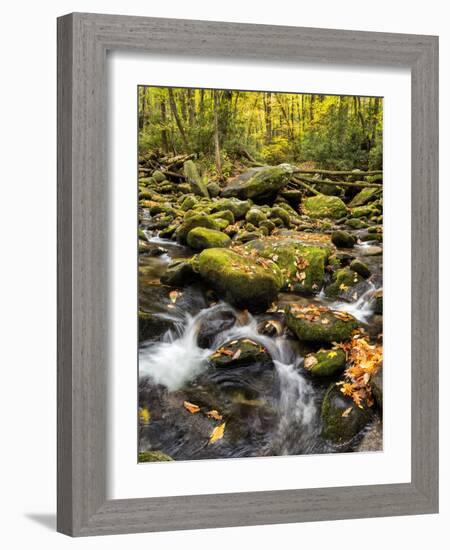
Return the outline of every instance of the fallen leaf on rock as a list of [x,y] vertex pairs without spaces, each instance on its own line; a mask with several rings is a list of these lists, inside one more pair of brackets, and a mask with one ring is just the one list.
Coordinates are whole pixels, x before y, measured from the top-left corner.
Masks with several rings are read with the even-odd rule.
[[148,424],[149,423],[151,418],[151,414],[149,410],[146,408],[140,408],[139,411],[139,418],[140,422],[144,424]]
[[177,300],[181,293],[175,290],[174,290],[169,293],[169,297],[172,303],[174,304]]
[[352,410],[352,407],[348,407],[342,414],[341,416],[345,418],[348,417]]
[[331,351],[328,353],[328,357],[331,358],[335,357],[337,356],[337,352],[335,351]]
[[241,349],[238,349],[234,354],[232,357],[232,360],[236,360],[240,357],[241,353]]
[[200,407],[198,405],[191,403],[187,401],[184,401],[183,405],[186,410],[190,413],[193,414],[197,413],[200,411]]
[[209,441],[209,445],[223,438],[226,423],[222,423],[221,425],[215,427],[211,433]]
[[211,410],[206,413],[206,417],[207,415],[208,417],[218,421],[222,420],[223,417],[222,416],[217,410]]
[[306,368],[308,370],[312,369],[318,362],[317,358],[313,355],[309,355],[305,358],[304,363],[304,368]]

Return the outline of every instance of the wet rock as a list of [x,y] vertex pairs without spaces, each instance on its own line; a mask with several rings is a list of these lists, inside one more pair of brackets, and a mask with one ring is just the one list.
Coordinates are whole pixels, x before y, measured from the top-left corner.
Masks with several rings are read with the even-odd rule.
[[228,247],[231,243],[230,237],[220,231],[203,227],[196,227],[188,233],[187,239],[187,243],[192,249],[201,250],[208,248],[217,248]]
[[342,444],[349,441],[361,431],[373,418],[373,411],[364,403],[361,408],[357,407],[353,400],[349,397],[342,394],[339,386],[334,383],[332,383],[325,394],[322,404],[321,410],[322,428],[322,436],[326,439],[338,444]]
[[327,377],[335,375],[343,371],[346,363],[346,353],[342,349],[322,350],[322,349],[317,352],[310,354],[304,359],[303,367],[314,377]]
[[344,267],[344,268],[337,270],[333,277],[333,282],[325,288],[325,292],[326,296],[334,298],[339,297],[343,299],[349,299],[352,294],[352,288],[362,282],[363,278],[357,273],[348,267]]
[[383,311],[383,289],[378,289],[372,294],[371,304],[374,310],[374,313],[377,314],[382,315]]
[[381,420],[377,417],[373,422],[368,425],[367,426],[364,431],[364,435],[362,439],[354,451],[358,452],[374,452],[383,450],[383,428]]
[[193,193],[196,195],[205,197],[209,199],[209,194],[206,183],[203,180],[199,174],[197,168],[195,164],[192,160],[189,160],[184,163],[184,173],[186,177],[187,181],[190,185]]
[[344,202],[340,198],[332,196],[322,195],[317,195],[315,196],[306,198],[302,204],[302,208],[303,212],[312,218],[326,218],[339,219],[347,215],[347,208]]
[[303,193],[299,190],[290,190],[286,189],[281,191],[280,194],[283,198],[287,200],[293,207],[297,208],[301,201],[303,196]]
[[272,318],[263,320],[258,323],[257,328],[258,333],[271,337],[277,337],[282,335],[285,327],[282,319],[278,318]]
[[161,283],[170,286],[184,286],[192,282],[197,278],[197,274],[195,273],[192,260],[176,259],[169,264],[165,273],[161,278]]
[[285,308],[287,325],[300,341],[313,342],[341,342],[350,339],[353,331],[358,327],[358,322],[354,317],[347,313],[331,310],[323,306],[291,304]]
[[281,164],[277,166],[270,166],[257,169],[253,169],[233,180],[222,192],[222,197],[237,197],[241,199],[251,199],[257,202],[262,203],[273,200],[276,196],[279,190],[283,188],[289,181],[293,173],[294,168],[287,164]]
[[362,206],[371,201],[379,193],[380,189],[373,187],[366,187],[356,194],[349,204],[350,208]]
[[158,338],[168,330],[172,326],[171,322],[160,317],[152,313],[145,312],[139,309],[138,321],[139,319],[139,341],[154,340]]
[[219,309],[214,309],[207,312],[201,319],[198,331],[197,341],[200,348],[210,348],[213,343],[215,337],[221,333],[233,327],[236,322],[236,317],[232,310],[221,308]]
[[253,260],[242,256],[230,250],[221,248],[206,249],[198,255],[198,269],[201,277],[227,301],[235,306],[252,311],[263,310],[275,299],[281,284],[281,275],[276,265],[272,264],[270,269],[259,265]]
[[139,254],[142,254],[147,253],[151,251],[151,245],[147,242],[149,241],[145,240],[139,239],[139,240],[138,246]]
[[266,348],[259,343],[247,338],[230,341],[214,352],[208,359],[210,365],[216,368],[232,368],[245,367],[256,364],[260,366],[269,367],[273,366],[273,362]]
[[359,250],[359,254],[362,256],[377,256],[382,254],[383,250],[380,246],[377,246],[373,245],[371,246],[367,246]]
[[352,248],[356,243],[356,238],[351,233],[341,230],[332,233],[331,239],[334,245],[340,248]]
[[363,262],[357,259],[355,259],[349,264],[350,269],[357,273],[362,277],[366,279],[371,276],[371,272],[368,266]]
[[203,227],[209,229],[219,230],[220,228],[219,224],[211,217],[204,213],[200,213],[198,214],[193,214],[192,216],[186,217],[176,231],[176,237],[177,241],[183,244],[186,244],[188,235],[191,230],[197,227]]
[[165,248],[160,246],[156,246],[151,249],[149,253],[150,256],[155,257],[160,256],[167,253],[169,251]]
[[373,376],[372,374],[370,381],[370,385],[372,390],[372,394],[374,398],[376,404],[382,412],[383,404],[383,370],[382,365]]
[[170,456],[165,453],[161,451],[141,451],[143,452],[139,452],[139,460],[137,460],[141,463],[148,462],[171,461],[173,461],[173,460]]

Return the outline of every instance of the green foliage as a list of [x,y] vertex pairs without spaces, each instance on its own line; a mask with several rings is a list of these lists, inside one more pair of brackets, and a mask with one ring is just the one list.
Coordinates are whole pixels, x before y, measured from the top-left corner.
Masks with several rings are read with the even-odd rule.
[[349,96],[329,96],[313,94],[297,94],[220,90],[146,87],[140,86],[139,91],[139,145],[141,154],[156,150],[169,156],[184,153],[195,153],[201,172],[210,179],[225,179],[233,173],[233,164],[237,161],[247,162],[252,158],[264,164],[276,165],[285,162],[296,163],[313,162],[322,167],[334,169],[351,169],[355,167],[373,169],[382,169],[382,135],[383,103],[381,98]]

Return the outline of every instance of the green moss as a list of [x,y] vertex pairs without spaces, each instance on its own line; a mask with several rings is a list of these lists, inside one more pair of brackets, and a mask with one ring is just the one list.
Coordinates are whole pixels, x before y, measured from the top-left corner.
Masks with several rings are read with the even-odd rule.
[[326,377],[334,375],[341,372],[344,368],[346,363],[346,353],[341,349],[334,350],[320,350],[316,353],[310,354],[305,358],[304,367],[313,377]]
[[326,287],[325,292],[326,296],[334,298],[338,297],[341,293],[345,293],[349,288],[354,286],[359,283],[363,280],[361,276],[357,273],[348,267],[344,267],[346,268],[339,269],[334,275],[332,284]]
[[271,218],[278,218],[282,220],[283,224],[288,229],[291,225],[291,218],[288,212],[283,208],[279,206],[274,206],[271,210]]
[[368,224],[365,222],[359,219],[355,218],[351,218],[346,221],[346,224],[350,227],[354,229],[359,229],[366,228]]
[[174,461],[171,457],[165,453],[161,451],[145,451],[143,452],[139,452],[139,458],[138,462],[141,463],[149,462],[170,461]]
[[353,247],[356,243],[356,238],[350,233],[346,231],[340,230],[338,231],[334,231],[331,236],[331,241],[332,239],[333,244],[339,248],[349,248]]
[[142,177],[144,178],[139,178],[139,185],[142,185],[148,187],[152,187],[156,185],[157,183],[157,182],[154,177]]
[[353,218],[369,217],[373,215],[381,213],[379,209],[373,205],[369,204],[369,205],[355,207],[351,209],[351,214]]
[[280,165],[266,167],[250,171],[250,177],[246,178],[244,174],[235,182],[225,188],[221,194],[225,197],[234,196],[243,199],[250,199],[257,200],[257,202],[266,201],[274,198],[279,190],[283,188],[289,181],[293,172],[293,167],[287,164],[280,164]]
[[[333,383],[329,387],[324,397],[321,408],[322,430],[322,435],[325,439],[341,444],[349,441],[362,430],[373,417],[373,411],[365,405],[361,408],[357,407],[351,398],[344,396],[340,390],[340,387]],[[342,416],[345,411],[346,416]]]
[[258,208],[254,207],[252,207],[247,213],[245,217],[246,221],[250,223],[254,226],[258,227],[261,222],[266,220],[267,218],[265,214]]
[[232,212],[236,220],[243,219],[248,211],[252,207],[252,202],[247,200],[242,201],[236,198],[222,198],[212,203],[213,204],[211,212],[219,212],[223,211],[228,210]]
[[196,227],[188,233],[187,239],[187,243],[192,249],[201,250],[208,248],[218,248],[227,247],[231,244],[231,240],[229,236],[219,231],[202,227]]
[[361,190],[351,201],[349,204],[350,208],[362,206],[374,198],[379,191],[379,188],[366,187]]
[[147,236],[144,230],[140,229],[138,231],[138,236],[140,240],[147,241]]
[[160,171],[159,170],[155,170],[152,176],[154,180],[158,183],[162,183],[166,178],[164,174]]
[[212,214],[209,216],[213,219],[222,219],[227,220],[229,224],[234,224],[235,222],[235,218],[233,212],[230,210],[221,210],[223,211],[216,212]]
[[186,177],[187,181],[190,185],[193,193],[196,195],[205,197],[209,199],[209,194],[206,183],[201,177],[198,172],[197,168],[195,164],[192,160],[189,160],[184,163],[184,173]]
[[326,218],[339,219],[347,215],[347,208],[344,202],[338,197],[322,195],[317,195],[315,196],[306,198],[302,204],[302,208],[305,214],[306,214],[312,218]]
[[204,227],[210,229],[220,230],[220,227],[214,219],[204,213],[195,214],[188,216],[187,215],[184,219],[182,224],[177,228],[176,235],[177,241],[183,244],[186,244],[187,237],[189,233],[193,228],[198,227]]
[[294,333],[300,341],[317,342],[328,342],[328,343],[345,341],[351,338],[353,330],[358,327],[358,323],[356,319],[348,314],[346,319],[335,316],[333,311],[325,309],[315,316],[308,315],[308,311],[287,306],[286,311],[286,321],[287,325]]
[[357,273],[362,277],[366,279],[371,276],[371,272],[368,266],[363,262],[357,259],[356,259],[351,262],[349,266],[353,271]]
[[198,200],[192,195],[186,195],[182,201],[180,205],[181,209],[186,212],[190,210],[196,206],[198,202]]
[[202,251],[198,257],[198,269],[201,276],[209,285],[220,293],[225,300],[240,308],[246,308],[252,311],[263,310],[276,298],[280,285],[281,275],[275,263],[269,268],[258,265],[254,260],[242,256],[230,250],[222,248],[213,248]]

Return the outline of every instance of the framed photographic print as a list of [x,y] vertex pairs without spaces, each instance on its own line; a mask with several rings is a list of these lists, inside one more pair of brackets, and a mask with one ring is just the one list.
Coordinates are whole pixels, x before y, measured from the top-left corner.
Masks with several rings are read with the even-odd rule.
[[71,13],[58,21],[58,530],[74,536],[307,521],[438,512],[437,302],[437,37]]

